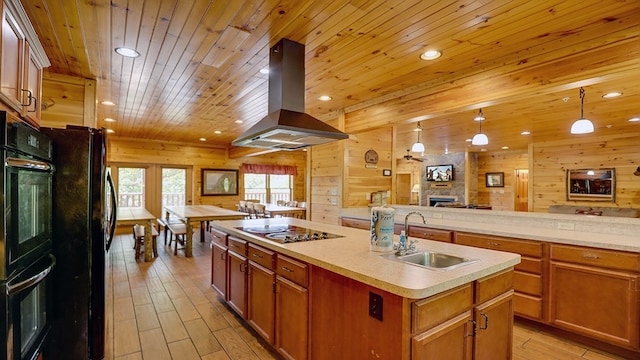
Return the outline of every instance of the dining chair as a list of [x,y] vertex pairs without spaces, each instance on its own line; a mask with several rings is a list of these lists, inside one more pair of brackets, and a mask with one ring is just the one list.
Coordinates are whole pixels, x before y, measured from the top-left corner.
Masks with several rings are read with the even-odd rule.
[[[133,224],[133,232],[135,255],[135,259],[138,259],[141,255],[141,249],[142,245],[147,246],[149,242],[145,243],[145,226],[137,224]],[[152,226],[152,239],[150,243],[152,247],[153,256],[158,257],[157,246],[157,239],[158,233],[154,226]]]
[[266,208],[267,207],[263,204],[255,203],[253,206],[255,217],[256,218],[264,218],[269,217],[265,210]]
[[249,218],[253,219],[257,217],[255,215],[255,211],[254,207],[255,203],[251,202],[247,202],[246,205],[246,212],[249,214]]
[[286,204],[286,206],[295,207],[297,207],[297,201],[291,200],[293,201],[288,201]]
[[284,206],[286,205],[286,201],[284,200],[277,200],[276,203],[277,206]]

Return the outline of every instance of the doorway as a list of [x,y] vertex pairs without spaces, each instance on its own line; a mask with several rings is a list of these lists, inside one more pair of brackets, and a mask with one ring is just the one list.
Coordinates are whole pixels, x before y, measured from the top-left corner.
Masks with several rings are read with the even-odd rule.
[[528,179],[529,175],[527,169],[516,169],[515,172],[515,192],[514,201],[515,199],[514,207],[515,211],[528,212]]
[[414,204],[418,202],[413,201],[411,195],[412,195],[411,190],[412,187],[411,182],[412,173],[397,173],[396,176],[396,194],[395,198],[397,204],[404,205]]

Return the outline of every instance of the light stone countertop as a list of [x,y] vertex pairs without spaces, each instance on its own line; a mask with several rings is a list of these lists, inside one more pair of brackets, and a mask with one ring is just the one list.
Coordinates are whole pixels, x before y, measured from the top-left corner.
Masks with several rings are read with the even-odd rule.
[[[217,229],[275,251],[400,296],[413,299],[419,299],[431,296],[514,266],[520,262],[520,256],[516,254],[419,239],[416,245],[418,249],[428,250],[479,260],[451,270],[437,271],[382,258],[382,252],[369,251],[369,231],[291,218],[275,218],[273,219],[214,221],[210,225]],[[341,238],[283,244],[265,239],[240,230],[235,227],[262,225],[265,224],[290,224],[345,236]]]
[[[396,210],[395,223],[404,223],[405,215],[410,211],[417,211],[424,215],[427,221],[426,226],[439,229],[470,232],[489,235],[502,236],[556,243],[634,252],[640,252],[640,218],[622,218],[598,216],[553,214],[543,213],[523,213],[491,210],[457,209],[395,205],[388,205]],[[346,208],[341,211],[342,216],[370,220],[370,208]],[[419,216],[410,216],[408,223],[415,225],[422,225]]]

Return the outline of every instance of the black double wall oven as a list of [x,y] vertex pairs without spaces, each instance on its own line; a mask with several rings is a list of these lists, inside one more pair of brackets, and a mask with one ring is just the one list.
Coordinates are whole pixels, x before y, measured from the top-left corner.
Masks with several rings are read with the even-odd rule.
[[42,350],[44,342],[51,327],[52,291],[51,273],[56,261],[52,253],[52,186],[54,170],[52,163],[52,143],[46,136],[15,118],[5,112],[0,112],[0,146],[3,168],[0,177],[0,185],[3,193],[0,220],[0,285],[2,292],[0,296],[4,320],[3,324],[0,328],[0,335],[4,338],[0,350],[0,357],[12,360],[23,359],[35,359]]

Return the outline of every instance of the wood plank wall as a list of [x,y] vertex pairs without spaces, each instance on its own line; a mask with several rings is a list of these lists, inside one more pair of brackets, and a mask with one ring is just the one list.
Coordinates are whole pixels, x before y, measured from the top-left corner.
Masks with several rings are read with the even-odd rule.
[[[233,159],[228,158],[227,149],[202,146],[198,144],[186,144],[145,141],[139,141],[135,139],[124,139],[111,137],[109,141],[108,156],[108,163],[150,164],[157,165],[170,165],[191,166],[193,170],[193,204],[199,204],[214,205],[229,209],[235,209],[238,201],[244,198],[243,190],[244,186],[242,173],[239,177],[239,196],[201,196],[201,169],[208,168],[239,169],[242,163],[282,165],[292,165],[297,167],[298,175],[294,176],[293,193],[293,200],[305,201],[306,187],[305,183],[306,175],[306,161],[307,155],[305,151],[281,151],[257,156]],[[155,214],[155,209],[148,209]]]
[[[632,175],[640,163],[640,133],[631,133],[626,135],[608,136],[586,136],[579,143],[574,140],[568,141],[539,142],[533,144],[533,165],[529,180],[533,185],[533,208],[533,212],[546,212],[550,205],[560,204],[594,206],[629,207],[640,208],[640,177]],[[616,168],[616,202],[566,201],[566,169],[587,169],[589,168]]]
[[342,206],[342,193],[343,185],[342,181],[345,176],[344,165],[345,144],[346,140],[336,142],[312,147],[309,151],[311,172],[310,189],[311,220],[329,224],[340,224],[340,218],[339,213]]
[[[488,153],[484,152],[478,153],[478,172],[477,176],[478,190],[478,194],[477,198],[478,204],[488,204],[492,206],[492,209],[498,210],[513,211],[515,202],[515,171],[521,169],[529,169],[528,153],[525,151],[505,151]],[[486,187],[486,173],[491,172],[504,172],[504,187]]]

